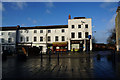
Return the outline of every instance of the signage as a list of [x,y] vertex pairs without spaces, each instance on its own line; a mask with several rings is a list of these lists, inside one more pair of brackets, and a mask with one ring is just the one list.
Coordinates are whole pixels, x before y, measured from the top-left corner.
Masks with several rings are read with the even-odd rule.
[[91,39],[91,35],[88,35],[88,38]]

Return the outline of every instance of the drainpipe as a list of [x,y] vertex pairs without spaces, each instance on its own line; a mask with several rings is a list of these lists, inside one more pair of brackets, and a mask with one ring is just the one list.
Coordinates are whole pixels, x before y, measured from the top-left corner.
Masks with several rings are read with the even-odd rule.
[[18,51],[18,47],[19,35],[19,30],[20,26],[18,25],[17,24],[16,35],[16,54]]

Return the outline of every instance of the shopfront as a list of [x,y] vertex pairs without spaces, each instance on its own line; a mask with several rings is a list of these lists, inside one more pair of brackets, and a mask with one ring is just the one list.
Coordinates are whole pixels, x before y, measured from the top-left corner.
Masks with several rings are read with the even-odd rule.
[[53,47],[52,51],[54,52],[55,51],[67,51],[68,50],[67,47],[68,49],[67,44],[69,43],[65,42],[53,42]]
[[81,40],[71,40],[71,51],[83,51],[83,42],[85,41]]

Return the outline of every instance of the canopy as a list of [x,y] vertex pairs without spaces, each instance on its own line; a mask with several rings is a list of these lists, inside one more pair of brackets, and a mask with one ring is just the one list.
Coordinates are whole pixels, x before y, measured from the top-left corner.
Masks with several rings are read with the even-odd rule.
[[53,46],[67,46],[67,42],[53,42]]

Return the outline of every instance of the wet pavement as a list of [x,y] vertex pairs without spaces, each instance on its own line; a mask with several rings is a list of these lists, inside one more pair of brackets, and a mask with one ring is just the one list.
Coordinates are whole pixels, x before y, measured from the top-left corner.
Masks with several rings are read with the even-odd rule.
[[[2,76],[3,80],[6,79],[13,79],[17,80],[20,79],[24,79],[29,80],[27,79],[32,79],[34,80],[43,78],[46,79],[50,78],[53,79],[53,78],[56,79],[82,79],[88,78],[97,79],[120,79],[120,59],[119,55],[117,55],[110,57],[111,52],[107,51],[100,51],[89,54],[83,54],[78,53],[74,54],[75,53],[66,54],[62,54],[58,60],[57,55],[51,55],[51,60],[48,59],[50,58],[46,56],[48,55],[43,55],[43,59],[42,62],[39,56],[35,57],[28,57],[26,61],[20,61],[16,60],[16,57],[10,57],[5,61],[2,62]],[[97,59],[97,54],[101,54],[100,59]],[[65,57],[66,55],[66,59]]]

